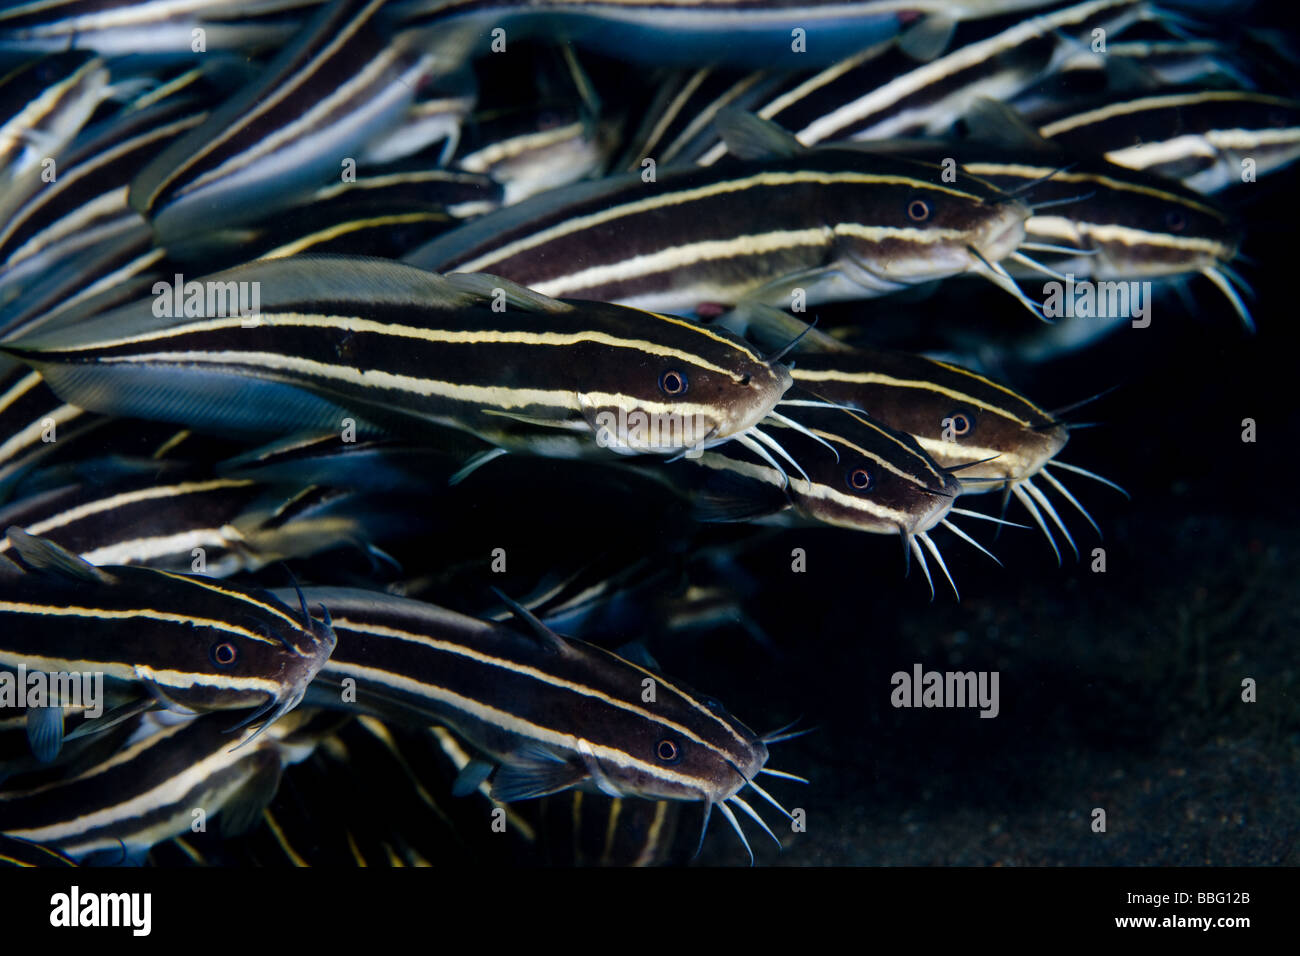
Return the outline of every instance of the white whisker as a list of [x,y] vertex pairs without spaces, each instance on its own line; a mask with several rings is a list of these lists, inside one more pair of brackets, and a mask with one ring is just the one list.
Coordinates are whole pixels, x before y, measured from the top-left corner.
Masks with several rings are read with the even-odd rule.
[[972,510],[953,507],[949,509],[950,513],[987,521],[1001,525],[1020,528],[1028,530],[1032,530],[1029,526],[1007,520],[1003,518],[996,517]]
[[1045,467],[1040,469],[1040,473],[1047,482],[1053,487],[1084,516],[1094,529],[1100,538],[1102,534],[1101,529],[1089,513],[1061,482],[1056,479]]
[[1039,319],[1050,324],[1051,320],[1044,314],[1040,305],[1029,298],[1000,264],[989,260],[973,247],[968,247],[980,264],[974,271],[1013,296]]
[[820,408],[828,408],[849,411],[860,411],[860,410],[843,404],[819,400],[795,399],[783,399],[775,403],[779,406],[805,407]]
[[836,461],[839,462],[840,458],[838,451],[833,445],[800,423],[771,410],[767,417],[781,423],[798,431],[828,448],[835,456]]
[[714,803],[706,798],[704,815],[702,827],[698,843],[694,855],[698,856],[703,846],[704,840],[707,833]]
[[943,518],[940,523],[957,536],[988,556],[1000,566],[1003,566],[999,559],[990,551],[979,543],[969,535],[946,518]]
[[727,801],[734,804],[758,824],[760,828],[770,836],[779,848],[783,849],[780,839],[775,834],[750,805],[740,798],[739,795],[734,795]]
[[1052,462],[1053,467],[1060,468],[1092,479],[1108,486],[1121,493],[1127,498],[1131,498],[1131,496],[1125,489],[1114,482],[1095,473],[1082,468],[1078,466],[1071,465],[1055,459]]
[[1053,537],[1035,503],[1018,483],[1011,486],[1011,490],[1033,518],[1046,537],[1058,561],[1058,565],[1061,564],[1061,555]]
[[1048,515],[1060,530],[1069,544],[1077,560],[1078,556],[1078,549],[1071,535],[1053,506],[1042,491],[1032,484],[1032,480],[1027,478],[1020,483],[1034,499],[1042,510]]
[[938,548],[931,539],[927,533],[921,532],[916,535],[930,552],[938,564],[949,583],[958,602],[960,602],[960,595],[956,585],[944,561]]
[[1018,246],[1018,250],[1059,253],[1069,255],[1098,255],[1101,249],[1084,249],[1046,243],[1030,242],[1023,242]]
[[758,427],[752,426],[747,432],[787,460],[807,483],[811,486],[811,480],[799,464],[775,439],[763,432]]
[[1248,331],[1255,332],[1256,327],[1247,307],[1236,290],[1225,276],[1215,268],[1207,267],[1200,273],[1210,280],[1227,298]]
[[805,784],[810,784],[809,780],[800,776],[785,772],[765,768],[761,768],[758,773],[772,776]]
[[1041,263],[1018,251],[1011,253],[1010,258],[1030,268],[1063,282],[1067,281],[1066,276],[1059,272]]
[[[1221,264],[1216,268],[1222,274],[1237,288],[1248,298],[1252,300],[1257,300],[1257,295],[1255,291],[1247,281],[1242,277],[1238,271],[1228,264]],[[1239,260],[1246,257],[1238,256]]]
[[935,598],[935,592],[930,571],[924,555],[918,542],[916,541],[915,536],[909,536],[908,541],[909,547],[916,556],[919,564],[923,571],[930,589],[930,599],[932,602]]
[[771,738],[784,733],[790,730],[798,724],[801,717],[796,719],[763,735],[760,739],[766,742]]
[[734,814],[726,804],[725,802],[718,802],[716,806],[733,828],[739,837],[749,856],[750,864],[753,865],[754,861],[754,857],[753,852]]
[[766,745],[774,744],[783,742],[803,736],[813,732],[817,729],[816,727],[781,733],[777,733],[762,738],[762,742]]
[[788,819],[793,819],[790,813],[773,797],[764,790],[753,780],[749,780],[746,784],[777,809]]
[[742,433],[734,439],[764,460],[782,476],[784,489],[789,487],[789,477],[782,466],[756,441],[747,434]]

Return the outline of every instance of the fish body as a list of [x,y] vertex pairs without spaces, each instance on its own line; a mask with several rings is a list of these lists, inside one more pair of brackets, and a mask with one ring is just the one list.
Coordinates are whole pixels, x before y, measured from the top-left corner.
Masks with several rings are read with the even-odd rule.
[[869,156],[850,150],[824,149],[783,157],[662,171],[652,183],[636,175],[613,177],[554,190],[456,229],[406,256],[408,263],[436,271],[487,271],[546,294],[598,300],[684,314],[694,313],[702,303],[732,304],[746,299],[787,306],[798,288],[808,305],[873,296],[981,268],[980,256],[995,263],[1020,244],[1028,209],[973,178],[958,186],[944,184],[939,166]]
[[[335,641],[328,625],[297,614],[267,593],[197,577],[133,567],[97,568],[46,541],[11,527],[6,534],[27,570],[6,559],[0,584],[0,612],[6,618],[0,664],[6,671],[101,674],[106,685],[140,701],[153,700],[173,709],[197,712],[261,707],[259,716],[270,713],[269,723],[296,706],[310,680],[330,653]],[[62,713],[56,706],[46,705],[58,719],[40,731],[52,738],[51,750],[57,754],[62,735]]]
[[[391,719],[445,724],[495,763],[489,782],[492,797],[504,801],[534,798],[576,787],[596,788],[612,795],[725,804],[764,767],[768,754],[764,742],[715,701],[593,645],[558,637],[525,634],[517,627],[470,618],[430,605],[375,592],[330,588],[308,590],[308,599],[331,605],[339,646],[309,691],[309,699],[323,706],[352,707]],[[654,684],[656,704],[646,705],[641,691]],[[343,693],[350,677],[356,693]]]
[[1082,150],[1104,156],[1111,163],[1176,179],[1195,192],[1211,194],[1245,180],[1246,159],[1251,177],[1263,176],[1292,164],[1300,155],[1300,101],[1267,94],[1238,90],[1174,91],[1149,94],[1062,116],[1039,126],[1038,134],[1068,151]]
[[436,426],[492,434],[519,417],[563,430],[596,433],[598,443],[626,453],[674,453],[741,434],[764,417],[786,389],[789,371],[768,362],[739,338],[682,319],[603,304],[558,302],[489,276],[442,277],[381,260],[315,257],[274,260],[231,270],[205,280],[206,289],[266,291],[258,307],[245,314],[169,317],[166,299],[145,301],[60,330],[5,344],[4,348],[29,360],[61,396],[87,408],[127,416],[175,421],[201,429],[284,436],[307,429],[338,432],[347,422],[380,422],[397,430]]
[[184,718],[146,714],[127,743],[79,772],[35,785],[12,783],[0,791],[0,830],[11,837],[45,843],[79,862],[103,865],[138,863],[152,846],[191,830],[197,808],[215,820],[224,836],[236,835],[254,824],[276,792],[284,765],[307,758],[325,727],[336,722],[331,714],[323,718],[305,708],[284,719],[262,736],[250,729],[237,736],[230,733],[229,718],[213,714]]

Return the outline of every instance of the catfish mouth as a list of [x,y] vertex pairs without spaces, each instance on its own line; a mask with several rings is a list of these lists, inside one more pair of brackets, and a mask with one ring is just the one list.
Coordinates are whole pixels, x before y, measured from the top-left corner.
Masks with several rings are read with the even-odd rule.
[[729,436],[732,425],[716,416],[701,412],[653,412],[638,408],[630,410],[606,407],[584,409],[583,417],[594,433],[597,444],[622,454],[676,454],[703,447],[709,443]]
[[1041,430],[1028,432],[1015,449],[1001,453],[990,460],[973,465],[964,460],[944,460],[941,465],[959,470],[957,475],[963,494],[978,493],[999,487],[996,482],[1018,482],[1035,476],[1066,446],[1069,436],[1067,427],[1060,424],[1052,424]]
[[928,494],[911,509],[911,520],[904,528],[904,533],[909,536],[926,533],[936,527],[947,515],[961,491],[960,483],[953,479],[955,487],[947,488],[943,491],[933,491]]
[[1018,201],[998,207],[1002,214],[986,225],[977,239],[972,245],[987,259],[992,262],[997,262],[1011,255],[1025,240],[1025,222],[1030,214],[1030,210]]

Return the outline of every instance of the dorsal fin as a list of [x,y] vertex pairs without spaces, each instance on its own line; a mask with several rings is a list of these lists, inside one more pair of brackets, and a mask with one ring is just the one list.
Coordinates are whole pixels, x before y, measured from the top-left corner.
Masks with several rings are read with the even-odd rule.
[[897,42],[898,48],[909,57],[920,62],[928,62],[936,58],[947,49],[955,32],[957,24],[955,19],[941,14],[930,14],[905,30],[900,36]]
[[1037,152],[1058,150],[1056,146],[1039,135],[1037,131],[1027,123],[1021,115],[1005,103],[986,97],[978,97],[969,107],[964,120],[969,140],[1018,149],[1028,149]]
[[[224,283],[239,282],[260,290],[256,307],[263,314],[304,307],[304,303],[328,301],[333,308],[346,309],[355,306],[361,309],[390,305],[403,308],[415,305],[433,309],[461,309],[479,304],[478,298],[439,275],[382,258],[318,254],[251,262],[209,276],[203,281]],[[54,328],[35,330],[16,339],[6,339],[0,349],[19,351],[75,349],[100,338],[149,333],[176,327],[177,318],[154,314],[155,302],[146,298],[75,323],[58,322]]]
[[15,578],[24,576],[24,570],[16,563],[0,552],[0,579],[7,578]]
[[661,672],[662,668],[643,642],[637,640],[625,644],[616,649],[614,653],[623,659],[639,665],[650,670]]
[[720,320],[720,324],[732,331],[745,337],[763,349],[772,350],[781,349],[798,340],[794,353],[835,352],[852,352],[853,348],[782,310],[759,302],[743,301]]
[[512,611],[515,616],[528,625],[534,634],[544,646],[560,653],[568,653],[569,646],[566,640],[547,626],[529,610],[508,596],[498,588],[493,586],[492,590],[499,599]]
[[73,580],[104,584],[114,583],[113,576],[50,541],[29,534],[18,526],[12,526],[5,531],[7,537],[24,562],[33,569],[53,572]]
[[730,154],[740,159],[749,160],[793,157],[807,151],[806,147],[791,133],[774,122],[736,107],[727,107],[718,111],[715,121],[715,126]]
[[445,277],[459,291],[491,300],[498,295],[498,289],[509,306],[529,312],[559,314],[573,311],[573,306],[536,292],[510,280],[484,273],[457,273]]

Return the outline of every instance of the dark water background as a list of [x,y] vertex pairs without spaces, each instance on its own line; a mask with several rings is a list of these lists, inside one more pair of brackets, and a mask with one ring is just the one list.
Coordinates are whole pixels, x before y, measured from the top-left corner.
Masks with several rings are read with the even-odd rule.
[[[1003,568],[941,530],[935,536],[962,591],[958,604],[939,582],[935,601],[915,566],[905,579],[898,541],[827,528],[760,532],[732,527],[694,527],[657,495],[547,461],[505,464],[446,506],[440,540],[473,555],[503,545],[512,557],[504,583],[520,592],[554,569],[646,557],[672,580],[648,589],[630,613],[594,636],[614,645],[644,639],[667,671],[716,696],[759,731],[799,718],[818,731],[775,747],[771,766],[809,777],[810,787],[772,780],[770,791],[807,814],[807,832],[786,838],[782,853],[749,826],[758,861],[769,864],[1196,865],[1300,864],[1300,668],[1297,653],[1297,467],[1300,463],[1296,290],[1299,206],[1293,169],[1216,197],[1245,219],[1247,264],[1236,264],[1258,295],[1250,304],[1259,332],[1247,334],[1223,296],[1201,277],[1187,285],[1188,297],[1160,294],[1148,329],[1121,328],[1093,347],[1036,367],[1005,363],[1005,379],[1047,409],[1115,389],[1069,417],[1097,425],[1074,433],[1061,458],[1120,482],[1132,500],[1081,476],[1057,473],[1100,523],[1104,541],[1053,495],[1085,558],[1076,561],[1063,541],[1060,567],[1040,533],[1006,528],[993,545]],[[1002,291],[965,279],[924,300],[888,300],[824,311],[823,322],[858,321],[899,345],[934,346],[933,328],[950,324],[991,343],[1039,331],[1034,319]],[[927,670],[998,671],[1001,714],[982,720],[975,710],[893,708],[890,676],[919,662]],[[717,583],[732,589],[743,612],[688,634],[670,631],[661,614],[688,585]],[[698,862],[733,865],[747,860],[733,834],[714,832]],[[728,571],[688,557],[720,544],[736,545]],[[963,528],[989,544],[992,526],[961,519]],[[791,549],[806,550],[807,572],[791,572]],[[968,505],[997,514],[997,496],[985,495]],[[1093,573],[1089,554],[1105,548],[1106,573]],[[1257,682],[1257,703],[1241,701],[1243,679]],[[1106,832],[1092,832],[1093,808],[1106,811]],[[698,832],[698,811],[683,814],[682,831]],[[1241,440],[1246,418],[1256,421],[1257,441]],[[1014,501],[1008,517],[1029,521]]]
[[[1244,331],[1225,299],[1203,278],[1191,283],[1194,314],[1175,296],[1156,299],[1149,329],[1121,328],[1099,345],[1043,366],[1007,368],[1011,383],[1049,409],[1116,387],[1070,417],[1099,424],[1074,433],[1061,458],[1122,483],[1132,500],[1078,475],[1060,475],[1103,529],[1101,542],[1081,517],[1060,506],[1084,557],[1076,561],[1063,541],[1060,567],[1040,532],[1005,528],[992,545],[1003,568],[941,530],[934,535],[962,592],[959,604],[938,580],[935,601],[915,565],[906,579],[898,541],[833,529],[759,530],[726,526],[694,527],[655,493],[542,460],[496,464],[444,507],[445,528],[429,540],[471,559],[501,545],[511,555],[507,574],[492,582],[520,593],[557,568],[607,564],[612,572],[639,555],[670,580],[644,588],[631,609],[588,636],[611,644],[643,639],[668,672],[719,698],[758,731],[801,717],[816,733],[775,746],[771,766],[809,777],[810,787],[770,780],[770,791],[807,814],[807,832],[787,838],[783,853],[750,826],[758,861],[771,864],[1215,864],[1297,864],[1300,817],[1300,681],[1296,650],[1296,467],[1300,436],[1294,297],[1296,197],[1286,172],[1228,198],[1248,220],[1245,275],[1255,288],[1256,335]],[[927,670],[998,671],[1001,712],[982,720],[975,710],[893,708],[890,676],[919,662]],[[1036,321],[1007,295],[971,279],[954,291],[966,327],[1034,332]],[[688,585],[725,584],[737,597],[737,612],[691,633],[670,630],[662,616]],[[748,858],[717,818],[699,862],[734,865]],[[939,321],[941,304],[928,301],[905,307],[905,321]],[[881,302],[854,313],[896,324],[899,306]],[[697,556],[724,544],[734,560],[722,568]],[[993,526],[960,518],[958,524],[989,545]],[[985,494],[960,504],[997,514],[998,496]],[[791,571],[791,549],[806,550],[807,572]],[[1242,702],[1242,680],[1257,681],[1257,703]],[[1106,810],[1106,833],[1091,831],[1093,808]],[[1105,548],[1106,572],[1092,572],[1090,553]],[[682,831],[698,832],[698,810],[684,813]],[[1241,441],[1245,418],[1256,421],[1257,441]],[[1029,521],[1014,501],[1007,517]]]
[[[588,637],[615,646],[643,640],[669,673],[716,697],[758,731],[799,719],[815,733],[774,746],[771,766],[808,777],[809,787],[772,779],[769,788],[785,805],[806,811],[806,832],[791,835],[771,809],[750,800],[785,838],[782,852],[748,826],[759,863],[796,865],[975,865],[1300,864],[1300,659],[1296,653],[1300,435],[1297,293],[1300,210],[1293,169],[1218,197],[1244,217],[1248,262],[1236,265],[1258,295],[1251,305],[1259,332],[1249,335],[1208,279],[1189,283],[1190,303],[1163,294],[1146,329],[1122,328],[1092,348],[1038,366],[1004,365],[1006,381],[1048,409],[1114,389],[1071,416],[1097,425],[1074,433],[1061,458],[1122,483],[1131,499],[1076,474],[1059,475],[1099,522],[1104,540],[1053,494],[1085,557],[1057,562],[1039,532],[958,522],[997,553],[1001,568],[943,530],[934,535],[963,594],[959,604],[938,580],[935,600],[915,565],[906,578],[897,540],[829,528],[773,530],[692,525],[673,496],[606,471],[563,462],[505,459],[429,504],[436,531],[398,554],[404,565],[440,575],[431,596],[468,612],[487,606],[489,584],[521,597],[546,577],[587,566],[618,571],[637,558],[659,576]],[[987,343],[1037,331],[1035,320],[1008,295],[974,279],[950,282],[932,297],[825,310],[823,322],[860,321],[900,345],[932,346],[937,325],[954,324]],[[920,663],[926,670],[998,671],[1001,713],[982,720],[975,709],[895,709],[890,676]],[[721,617],[687,632],[666,620],[689,586],[722,587],[734,600]],[[738,865],[748,857],[716,817],[698,863]],[[486,557],[496,547],[510,554],[507,574],[489,574]],[[680,821],[684,845],[693,846],[698,811],[687,807]],[[1104,547],[1106,572],[1092,572],[1089,553]],[[1240,699],[1245,678],[1257,682],[1257,703]],[[1106,811],[1106,832],[1091,830],[1093,808]],[[790,568],[794,548],[806,552],[806,572]],[[1256,421],[1257,441],[1241,441],[1246,418]],[[995,495],[968,504],[997,514]],[[1027,520],[1014,503],[1007,516]]]

